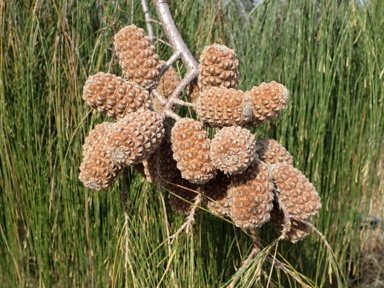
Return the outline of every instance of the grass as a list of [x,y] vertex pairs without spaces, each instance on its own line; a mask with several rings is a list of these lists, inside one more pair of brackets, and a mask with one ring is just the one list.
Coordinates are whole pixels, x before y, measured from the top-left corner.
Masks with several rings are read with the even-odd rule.
[[[252,287],[259,276],[264,286],[293,287],[331,287],[328,272],[335,287],[345,287],[350,280],[356,278],[359,270],[360,216],[370,213],[371,196],[382,202],[383,186],[377,170],[384,159],[380,148],[383,142],[384,57],[380,51],[383,46],[384,8],[382,1],[369,1],[364,5],[351,1],[275,1],[265,1],[252,11],[238,1],[169,1],[176,23],[192,52],[198,57],[204,46],[216,42],[235,48],[240,62],[241,89],[246,90],[263,82],[275,80],[287,86],[291,94],[289,108],[276,120],[254,131],[257,138],[268,136],[279,140],[294,156],[296,166],[314,183],[322,198],[323,208],[313,222],[330,244],[333,251],[329,250],[320,236],[314,232],[302,242],[294,244],[273,241],[278,236],[265,226],[259,232],[265,249],[243,269],[237,271],[253,246],[250,237],[230,223],[199,209],[193,231],[180,233],[174,240],[166,240],[182,225],[184,218],[171,213],[164,197],[131,170],[127,172],[129,197],[127,219],[120,201],[121,180],[110,190],[103,193],[86,190],[78,179],[78,170],[81,160],[81,145],[90,129],[105,119],[89,109],[81,98],[83,84],[88,76],[100,71],[119,73],[112,47],[113,35],[122,27],[133,22],[144,29],[145,23],[139,4],[121,0],[118,8],[115,1],[34,1],[22,5],[17,1],[0,2],[0,227],[0,279],[4,287],[69,286],[156,287],[225,287],[235,283],[235,287]],[[165,60],[173,51],[159,43],[158,53]],[[267,255],[275,255],[285,270],[267,261]],[[129,268],[126,259],[126,232],[129,236]],[[154,25],[156,35],[162,36],[161,27]]]

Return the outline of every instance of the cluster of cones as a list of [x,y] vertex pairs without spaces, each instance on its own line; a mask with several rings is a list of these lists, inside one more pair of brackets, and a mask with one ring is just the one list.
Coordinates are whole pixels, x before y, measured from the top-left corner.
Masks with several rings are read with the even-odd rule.
[[[244,229],[252,229],[270,221],[283,237],[292,242],[303,239],[309,232],[309,221],[321,207],[320,199],[314,187],[302,173],[294,167],[292,157],[286,149],[275,140],[266,138],[257,140],[247,128],[260,125],[279,115],[287,106],[289,95],[285,86],[275,82],[263,83],[246,92],[238,90],[238,62],[234,51],[225,46],[214,44],[205,48],[200,59],[198,78],[188,86],[188,95],[198,119],[186,118],[169,119],[164,114],[164,99],[168,99],[181,80],[172,66],[161,76],[163,63],[155,53],[155,47],[140,28],[130,25],[120,30],[115,36],[114,46],[123,72],[123,77],[101,72],[88,78],[84,87],[83,98],[92,108],[118,121],[113,123],[105,122],[96,126],[85,140],[83,148],[83,161],[80,167],[80,180],[88,187],[95,190],[105,189],[111,186],[122,169],[129,165],[138,170],[147,180],[170,190],[170,205],[177,213],[190,214],[196,196],[202,197],[208,209],[214,214],[232,218],[236,225]],[[214,128],[215,134],[211,139],[205,127]],[[159,102],[158,93],[163,100]]]

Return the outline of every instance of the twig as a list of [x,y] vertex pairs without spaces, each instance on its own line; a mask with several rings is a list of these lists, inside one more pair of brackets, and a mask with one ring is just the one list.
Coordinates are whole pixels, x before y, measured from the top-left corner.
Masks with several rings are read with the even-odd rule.
[[171,236],[170,235],[170,239],[175,239],[175,237],[179,234],[185,229],[188,234],[190,228],[192,225],[194,221],[194,217],[197,208],[201,202],[202,198],[200,193],[198,193],[193,204],[193,206],[189,214],[185,223]]
[[130,253],[129,244],[129,218],[127,202],[128,199],[127,184],[128,181],[127,174],[128,171],[126,167],[123,171],[122,181],[121,198],[121,202],[124,208],[124,216],[125,238],[125,261],[124,266],[125,274],[125,278],[128,279],[128,267],[130,271],[133,279],[134,284],[135,283],[137,282],[132,265],[129,258]]
[[[174,103],[174,100],[177,99],[190,82],[198,76],[198,64],[187,47],[180,34],[174,22],[170,12],[167,0],[154,0],[155,7],[160,20],[163,26],[165,34],[173,48],[175,55],[180,53],[180,57],[187,69],[187,72],[184,78],[179,84],[173,92],[168,101],[165,107],[166,111],[171,109]],[[172,62],[173,60],[171,56]]]
[[285,273],[290,275],[293,279],[302,285],[302,287],[306,287],[310,288],[312,286],[307,285],[293,273],[293,272],[286,268],[284,264],[274,257],[268,256],[267,255],[266,260],[269,262],[274,265],[275,265],[275,267],[281,270]]
[[151,22],[151,17],[148,5],[146,0],[141,0],[141,3],[145,19],[147,29],[149,37],[150,37],[151,43],[154,43],[155,39],[155,38],[152,25]]
[[[244,261],[238,271],[245,269],[249,263],[254,257],[256,255],[261,251],[261,245],[259,240],[256,234],[256,232],[255,228],[252,228],[251,230],[250,228],[251,238],[253,242],[253,247],[250,253],[246,259]],[[240,273],[238,273],[232,281],[229,287],[236,287],[234,286],[240,275]]]

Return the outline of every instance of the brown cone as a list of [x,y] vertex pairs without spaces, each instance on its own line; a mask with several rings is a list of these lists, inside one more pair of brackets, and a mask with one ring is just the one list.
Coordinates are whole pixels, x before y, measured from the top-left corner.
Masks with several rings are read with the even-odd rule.
[[155,46],[151,43],[150,38],[145,35],[143,29],[139,28],[132,24],[121,29],[114,37],[114,44],[119,61],[120,66],[122,67],[124,78],[137,84],[146,89],[150,89],[156,86],[159,80],[161,66],[156,52]]
[[215,178],[211,180],[200,188],[204,194],[207,201],[207,207],[213,214],[224,217],[230,215],[230,209],[232,205],[232,198],[229,192],[229,188],[231,181],[229,177],[222,172],[218,172]]
[[164,186],[168,191],[173,192],[169,194],[169,202],[172,210],[179,214],[186,215],[190,212],[193,206],[192,204],[198,192],[198,185],[191,183],[183,178],[179,175],[178,177],[174,178],[171,183],[165,183]]
[[230,191],[233,203],[230,212],[232,218],[237,226],[245,229],[259,227],[270,220],[270,212],[273,207],[272,200],[273,202],[273,185],[271,179],[268,165],[258,160],[255,160],[246,171],[239,175],[234,177]]
[[293,165],[293,158],[291,155],[280,143],[273,139],[265,138],[263,138],[256,141],[256,150],[260,160],[267,164],[272,164],[283,163],[291,165]]
[[114,182],[122,169],[120,165],[115,164],[111,159],[110,155],[107,151],[105,145],[105,140],[111,128],[112,123],[104,122],[96,126],[90,133],[88,137],[86,137],[83,147],[83,161],[80,166],[80,171],[79,178],[85,186],[93,190],[108,189]]
[[171,146],[171,129],[173,125],[167,118],[164,123],[165,133],[162,141],[159,147],[147,160],[143,162],[145,167],[145,173],[148,181],[156,184],[159,180],[164,186],[167,182],[171,182],[180,175],[180,171],[177,167],[177,162],[173,158],[173,152]]
[[[293,219],[289,219],[290,223],[290,228],[288,232],[287,230],[285,235],[284,240],[291,241],[289,242],[295,243],[298,241],[302,240],[307,236],[308,236],[310,232],[310,228],[309,225],[299,221]],[[282,211],[280,209],[278,203],[277,204],[274,200],[274,206],[271,212],[271,217],[270,221],[272,225],[279,234],[283,233],[284,219],[284,215]]]
[[253,120],[246,125],[248,126],[256,126],[264,123],[272,119],[280,114],[287,106],[289,97],[289,93],[286,87],[283,85],[274,81],[268,83],[263,83],[259,86],[255,86],[249,91],[245,93],[252,97],[253,109]]
[[236,126],[231,126],[229,127],[224,127],[217,132],[211,142],[210,156],[215,166],[225,173],[233,174],[242,173],[258,155],[255,152],[256,147],[254,137],[249,130]]
[[110,117],[114,119],[120,119],[131,113],[143,108],[149,109],[153,106],[148,92],[136,84],[131,82],[128,82],[115,75],[107,73],[100,72],[95,75],[89,77],[86,82],[83,88],[83,99],[86,101],[88,105],[102,114]]
[[235,54],[234,50],[230,49],[227,46],[215,44],[205,47],[200,58],[199,71],[198,84],[201,92],[212,87],[220,87],[237,89],[238,85],[238,61]]
[[252,119],[252,101],[246,94],[239,90],[214,87],[201,93],[196,103],[196,111],[201,121],[212,127],[235,126],[241,126],[243,125]]
[[147,110],[140,110],[128,115],[120,121],[114,124],[113,128],[107,140],[107,146],[112,158],[117,164],[124,165],[133,165],[141,162],[149,157],[159,146],[164,134],[163,121],[163,117],[155,112]]
[[173,154],[173,158],[176,160],[178,169],[180,170],[183,178],[195,184],[204,184],[214,177],[216,170],[209,156],[210,140],[208,137],[208,133],[203,129],[203,125],[198,121],[188,118],[183,118],[176,122],[171,132],[171,138]]
[[284,205],[285,209],[288,213],[290,218],[299,221],[307,221],[318,212],[321,207],[321,203],[320,198],[312,183],[297,169],[291,165],[285,164],[275,164],[273,168],[273,179],[280,205]]

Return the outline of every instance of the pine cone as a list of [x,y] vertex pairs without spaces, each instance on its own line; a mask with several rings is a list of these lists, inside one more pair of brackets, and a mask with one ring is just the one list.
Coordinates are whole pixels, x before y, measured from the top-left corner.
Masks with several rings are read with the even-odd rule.
[[114,119],[119,119],[124,117],[128,114],[136,111],[141,108],[151,109],[152,105],[152,102],[147,91],[134,83],[125,81],[122,78],[112,74],[100,72],[95,75],[89,77],[86,82],[83,88],[83,98],[87,103],[88,105],[102,114],[110,117]]
[[253,108],[253,114],[254,118],[251,122],[247,123],[247,126],[256,126],[264,123],[272,119],[280,114],[287,107],[289,96],[289,92],[285,86],[274,81],[268,83],[263,83],[259,86],[255,86],[249,91],[245,93],[252,98]]
[[213,87],[212,88],[201,93],[196,103],[196,111],[201,121],[213,127],[234,126],[241,126],[248,122],[252,119],[252,106],[251,99],[246,94],[239,90]]
[[300,171],[291,165],[283,164],[275,164],[273,168],[273,179],[280,205],[284,205],[285,209],[289,214],[290,218],[299,221],[307,221],[318,212],[321,207],[320,197],[312,184]]
[[237,226],[244,229],[263,226],[262,225],[270,220],[270,212],[273,207],[272,200],[273,202],[273,188],[272,179],[271,179],[268,165],[256,159],[243,174],[236,175],[233,179],[229,193],[231,194],[233,203],[230,212],[232,218]]
[[204,91],[213,87],[220,87],[237,89],[238,85],[238,61],[236,57],[235,51],[223,45],[213,44],[205,47],[202,54],[200,58],[199,71],[198,84],[201,91]]
[[163,185],[168,182],[171,182],[180,175],[180,171],[177,167],[177,162],[173,158],[173,154],[171,140],[171,129],[173,126],[167,118],[164,123],[165,133],[162,141],[159,147],[147,160],[143,162],[145,167],[145,173],[148,181],[156,184],[156,181],[160,181]]
[[150,89],[156,86],[159,80],[161,66],[158,57],[155,52],[156,51],[155,46],[151,43],[150,38],[145,35],[143,29],[139,28],[132,24],[121,29],[114,37],[114,44],[119,61],[119,63],[122,68],[124,77],[128,80],[136,83],[146,89]]
[[[310,232],[310,226],[304,223],[293,219],[289,219],[290,223],[290,227],[289,231],[285,232],[286,233],[284,239],[285,240],[289,241],[292,243],[296,243],[296,242],[304,239]],[[271,212],[271,217],[270,221],[273,227],[274,227],[278,234],[280,234],[283,232],[284,218],[283,212],[280,209],[277,203],[274,200],[274,206]]]
[[[180,78],[178,73],[176,71],[172,66],[170,66],[160,79],[158,84],[157,89],[165,98],[168,98],[173,92],[180,82]],[[167,62],[164,61],[160,61],[160,64],[163,65]]]
[[187,86],[187,95],[189,95],[190,101],[192,103],[196,103],[198,98],[199,98],[200,94],[200,90],[197,83],[197,79],[192,80],[194,81],[189,82],[191,83]]
[[211,141],[210,156],[215,166],[226,173],[233,174],[242,173],[257,156],[256,152],[256,142],[254,141],[254,137],[249,130],[234,126],[224,127],[220,130],[219,130]]
[[[173,92],[176,88],[180,82],[179,74],[176,71],[171,65],[168,69],[162,76],[157,87],[157,90],[164,98],[168,98]],[[161,111],[165,108],[160,103],[157,97],[153,97],[153,102],[154,102],[153,106],[155,111]],[[161,65],[165,65],[165,61],[160,61]]]
[[169,202],[172,210],[179,214],[184,215],[189,214],[193,205],[194,200],[197,195],[198,191],[198,186],[184,179],[180,175],[173,179],[172,183],[165,183],[164,186],[168,191],[173,192],[169,194]]
[[215,176],[215,168],[209,156],[210,139],[208,137],[208,133],[203,129],[203,125],[198,121],[188,118],[184,118],[176,122],[171,132],[171,138],[173,154],[173,158],[176,160],[178,168],[181,172],[182,177],[195,184],[203,184],[207,182]]
[[149,157],[159,146],[162,140],[164,134],[163,121],[163,117],[155,112],[147,110],[140,110],[130,114],[114,124],[113,128],[107,140],[107,146],[112,158],[117,164],[124,165],[133,165],[141,162]]
[[293,158],[291,155],[280,143],[273,139],[265,138],[263,138],[256,141],[256,150],[260,160],[267,164],[272,164],[283,163],[291,165],[293,165]]
[[200,188],[204,194],[207,200],[207,207],[212,213],[216,215],[225,217],[230,215],[230,209],[232,205],[232,198],[229,192],[229,188],[231,181],[229,177],[222,172],[219,171],[216,176],[216,177],[211,180]]
[[86,137],[83,147],[83,161],[80,166],[80,171],[79,178],[85,186],[93,190],[97,190],[106,189],[110,187],[116,179],[122,168],[121,166],[116,164],[111,160],[111,156],[107,151],[105,145],[105,140],[111,128],[112,123],[104,122],[96,126],[90,133],[88,137]]

